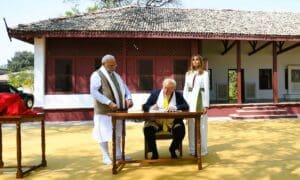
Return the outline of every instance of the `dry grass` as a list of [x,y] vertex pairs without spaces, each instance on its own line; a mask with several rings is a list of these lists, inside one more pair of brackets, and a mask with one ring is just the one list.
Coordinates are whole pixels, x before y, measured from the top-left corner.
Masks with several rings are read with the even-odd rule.
[[[129,180],[136,179],[153,179],[157,180],[166,179],[211,179],[215,180],[226,179],[300,179],[300,121],[293,119],[281,119],[279,120],[228,121],[224,122],[209,122],[209,141],[208,146],[209,150],[209,154],[203,158],[203,170],[198,171],[197,166],[193,161],[177,162],[170,164],[161,163],[159,164],[127,164],[118,175],[112,175],[111,170],[111,166],[102,165],[98,146],[91,136],[92,124],[60,126],[47,124],[46,129],[46,157],[48,166],[32,172],[25,178],[32,179],[102,179],[100,180],[113,179]],[[22,131],[23,149],[23,160],[24,164],[32,164],[40,162],[40,131],[38,126],[25,126]],[[143,159],[143,144],[142,123],[131,123],[127,124],[126,149],[127,154],[134,158]],[[15,147],[15,132],[14,127],[3,127],[3,157],[6,165],[10,165],[15,163],[16,156]],[[169,141],[159,141],[158,145],[160,156],[169,157],[168,150]],[[0,179],[15,179],[15,171],[0,170]],[[188,156],[187,149],[187,137],[184,140],[184,156]]]

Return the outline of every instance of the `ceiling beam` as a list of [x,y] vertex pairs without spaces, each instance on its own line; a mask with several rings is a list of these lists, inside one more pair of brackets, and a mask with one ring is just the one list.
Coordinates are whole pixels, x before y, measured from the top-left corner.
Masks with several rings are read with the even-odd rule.
[[249,42],[253,50],[247,54],[250,56],[263,49],[269,45],[273,43],[271,42],[267,42],[260,46],[261,47],[256,48],[256,43],[254,47],[253,42],[252,44]]
[[278,41],[280,42],[275,42],[276,44],[277,49],[278,47],[278,51],[281,51],[283,48],[285,42],[283,41]]
[[300,46],[300,42],[296,43],[288,47],[284,48],[281,47],[279,51],[277,51],[277,54],[281,54],[288,51],[293,49],[299,46]]
[[233,47],[236,43],[236,41],[233,41],[229,46],[229,41],[227,40],[223,40],[225,41],[222,41],[224,47],[224,51],[220,54],[223,55],[225,55],[229,50],[233,48]]
[[257,45],[257,41],[248,41],[250,45],[252,48],[252,50],[255,50]]

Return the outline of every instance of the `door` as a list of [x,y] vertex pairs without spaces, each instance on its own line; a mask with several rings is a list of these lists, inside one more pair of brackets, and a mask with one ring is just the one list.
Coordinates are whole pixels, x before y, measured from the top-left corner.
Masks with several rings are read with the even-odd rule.
[[[237,103],[238,92],[237,85],[237,70],[235,69],[229,69],[228,72],[228,102],[231,103]],[[241,91],[242,102],[245,102],[245,98],[244,83],[244,69],[241,69],[241,73],[242,93]]]

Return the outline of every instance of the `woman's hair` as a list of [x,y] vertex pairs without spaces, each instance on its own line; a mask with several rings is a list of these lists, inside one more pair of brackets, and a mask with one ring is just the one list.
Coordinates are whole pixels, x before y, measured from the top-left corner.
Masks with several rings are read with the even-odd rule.
[[[199,74],[202,74],[204,71],[204,58],[198,54],[194,55],[191,56],[190,65],[188,72],[191,73],[192,71],[196,71],[197,70]],[[199,59],[200,63],[199,67],[193,67],[193,63],[192,62],[194,58],[195,58]]]

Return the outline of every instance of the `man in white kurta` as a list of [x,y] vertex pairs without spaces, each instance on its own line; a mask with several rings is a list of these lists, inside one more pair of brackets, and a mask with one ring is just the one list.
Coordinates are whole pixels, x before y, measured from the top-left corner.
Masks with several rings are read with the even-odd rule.
[[[115,71],[117,65],[116,60],[113,55],[105,55],[102,59],[102,65],[99,69],[92,73],[90,80],[90,92],[94,100],[94,120],[93,137],[100,145],[100,149],[102,153],[102,159],[104,164],[111,164],[112,162],[109,153],[108,147],[108,143],[112,138],[112,126],[111,117],[106,114],[118,110],[122,110],[127,109],[133,106],[133,103],[131,99],[131,94],[127,87],[119,75]],[[121,122],[117,120],[116,135],[117,135],[116,142],[116,151],[117,159],[121,159],[121,135],[122,129]]]
[[[204,112],[204,113],[201,117],[201,155],[205,155],[208,153],[207,146],[207,115],[206,113],[209,106],[209,78],[208,73],[207,71],[203,71],[202,75],[201,73],[200,75],[198,71],[190,71],[186,73],[185,78],[185,84],[183,94],[184,97],[188,103],[190,108],[189,111],[191,112],[195,112],[200,110],[197,110],[197,104],[199,104],[199,93],[201,93],[201,101],[202,107],[200,111]],[[188,126],[189,148],[190,154],[194,155],[195,153],[195,137],[194,124],[194,120],[187,120]]]

